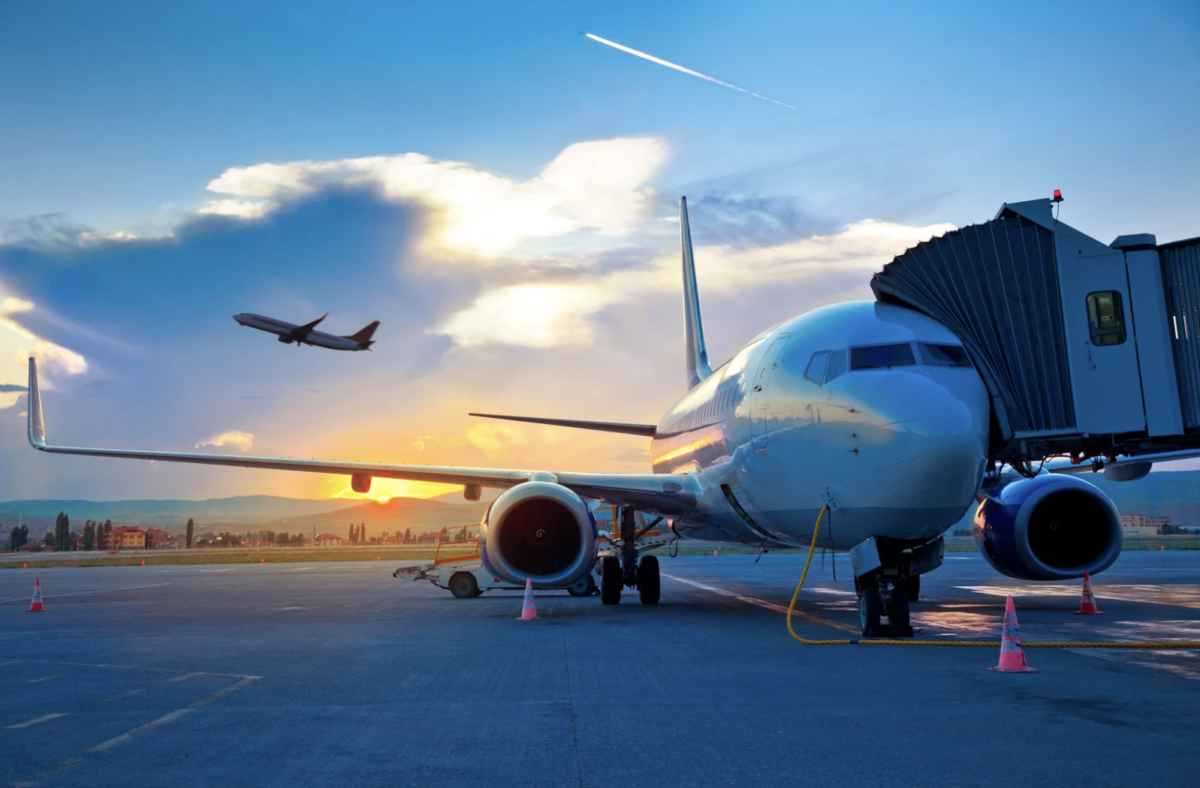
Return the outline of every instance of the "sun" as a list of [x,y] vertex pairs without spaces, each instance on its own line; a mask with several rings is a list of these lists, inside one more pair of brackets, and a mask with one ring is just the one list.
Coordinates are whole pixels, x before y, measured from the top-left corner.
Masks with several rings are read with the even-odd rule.
[[379,504],[385,504],[392,499],[390,495],[382,494],[384,495],[379,495],[376,499]]

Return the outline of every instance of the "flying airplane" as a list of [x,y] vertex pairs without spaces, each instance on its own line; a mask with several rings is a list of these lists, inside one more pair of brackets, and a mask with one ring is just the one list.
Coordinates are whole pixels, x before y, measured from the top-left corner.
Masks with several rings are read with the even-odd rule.
[[327,317],[328,313],[310,323],[298,325],[252,313],[240,313],[232,317],[236,322],[243,326],[278,335],[278,341],[286,344],[309,345],[335,350],[352,351],[369,350],[374,341],[371,339],[380,322],[374,321],[353,335],[340,336],[314,330]]
[[878,633],[885,614],[891,628],[910,631],[909,602],[917,597],[921,575],[942,565],[945,533],[978,501],[976,521],[987,535],[980,548],[994,568],[1013,577],[1048,581],[1099,572],[1113,563],[1123,546],[1117,509],[1098,488],[1071,475],[1043,474],[1009,480],[997,471],[988,453],[992,414],[988,390],[956,334],[926,314],[889,302],[842,303],[813,310],[762,332],[715,370],[710,366],[703,329],[686,203],[680,200],[686,392],[655,425],[482,414],[494,418],[633,435],[651,439],[652,473],[620,474],[413,465],[58,446],[48,443],[34,359],[30,359],[28,423],[30,443],[42,452],[348,475],[354,490],[368,492],[373,477],[460,484],[467,500],[479,500],[482,487],[503,488],[482,519],[481,554],[488,572],[511,583],[561,588],[589,581],[597,559],[598,529],[587,500],[621,506],[617,553],[601,557],[601,602],[617,605],[625,588],[636,588],[643,604],[656,604],[661,596],[658,558],[638,553],[638,535],[664,520],[675,537],[737,543],[760,548],[807,547],[812,543],[816,518],[827,507],[830,517],[815,546],[851,553],[863,634]]

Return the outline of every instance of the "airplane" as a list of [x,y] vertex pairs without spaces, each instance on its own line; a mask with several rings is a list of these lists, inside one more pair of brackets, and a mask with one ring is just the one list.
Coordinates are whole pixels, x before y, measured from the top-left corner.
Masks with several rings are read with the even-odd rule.
[[304,325],[298,325],[252,313],[240,313],[232,317],[236,322],[243,326],[278,335],[278,341],[286,344],[309,345],[335,350],[352,351],[369,350],[374,341],[371,339],[380,322],[374,321],[353,335],[340,336],[314,330],[328,316],[328,312],[320,318]]
[[[664,520],[673,537],[735,543],[761,549],[810,547],[818,514],[828,511],[827,524],[814,539],[817,547],[851,552],[863,635],[881,633],[885,615],[889,634],[911,635],[909,605],[919,594],[920,576],[942,565],[945,533],[977,502],[976,539],[989,564],[1006,575],[1033,580],[1056,580],[1098,573],[1112,564],[1122,548],[1121,522],[1115,506],[1096,486],[1067,473],[1004,475],[989,456],[991,409],[988,390],[956,334],[921,312],[894,303],[852,302],[821,307],[763,331],[715,370],[709,365],[685,198],[680,201],[686,392],[655,425],[490,414],[471,415],[639,436],[651,440],[652,472],[638,474],[453,467],[58,446],[48,443],[34,359],[30,359],[28,422],[30,443],[42,452],[347,475],[354,490],[367,493],[373,477],[461,484],[467,500],[480,500],[482,487],[503,489],[483,516],[480,553],[486,570],[510,583],[556,589],[589,582],[599,559],[601,602],[618,605],[624,589],[636,589],[642,604],[657,604],[661,593],[658,558],[639,554],[638,537]],[[598,529],[587,501],[621,507],[613,553],[598,558]]]

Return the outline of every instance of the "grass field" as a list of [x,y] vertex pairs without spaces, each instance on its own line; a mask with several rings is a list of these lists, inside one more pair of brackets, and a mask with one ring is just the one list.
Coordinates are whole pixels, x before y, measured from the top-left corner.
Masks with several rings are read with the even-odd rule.
[[[0,554],[0,569],[37,568],[111,566],[159,565],[235,564],[355,561],[380,560],[433,560],[436,548],[429,546],[387,547],[369,547],[313,549],[239,549],[139,551],[117,554],[95,553],[35,554],[25,557],[9,554]],[[1125,551],[1159,550],[1200,550],[1200,536],[1169,536],[1125,539]],[[757,555],[757,548],[716,544],[684,544],[669,552],[679,555],[711,555],[714,549],[721,555]],[[946,553],[972,553],[978,551],[972,537],[946,537]],[[443,557],[470,552],[451,548],[442,550]],[[805,553],[805,549],[771,550],[770,553]],[[663,556],[668,554],[668,548],[659,548],[648,554]]]

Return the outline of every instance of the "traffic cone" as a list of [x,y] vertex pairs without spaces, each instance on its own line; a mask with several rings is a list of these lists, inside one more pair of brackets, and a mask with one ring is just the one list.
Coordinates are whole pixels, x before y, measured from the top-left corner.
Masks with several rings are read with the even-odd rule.
[[25,563],[23,563],[23,569],[27,569],[28,567],[27,562]]
[[1098,610],[1090,582],[1090,573],[1085,571],[1084,583],[1082,592],[1081,605],[1080,610],[1076,611],[1076,615],[1102,615],[1103,613]]
[[527,581],[521,615],[518,620],[538,620],[540,616],[537,616],[534,602],[531,578],[527,578]]
[[714,557],[718,557],[718,552],[715,548],[713,554]]
[[141,563],[141,566],[145,566],[146,564],[144,558]]
[[40,578],[35,581],[35,589],[33,595],[31,606],[27,612],[44,612],[44,608],[41,595],[40,586]]
[[1010,673],[1030,673],[1039,671],[1028,666],[1026,662],[1020,638],[1018,622],[1012,597],[1008,596],[1007,600],[1003,626],[1000,656],[998,666],[990,668],[991,671]]
[[379,555],[377,555],[377,561],[380,561],[381,560]]
[[260,564],[265,564],[265,558],[260,558]]

